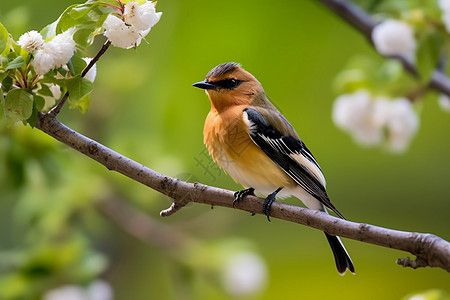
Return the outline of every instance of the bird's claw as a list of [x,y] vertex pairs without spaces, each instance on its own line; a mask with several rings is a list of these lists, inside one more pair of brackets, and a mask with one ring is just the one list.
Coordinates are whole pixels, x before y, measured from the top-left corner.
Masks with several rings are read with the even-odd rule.
[[269,222],[270,222],[270,215],[271,207],[273,203],[276,199],[276,195],[281,191],[282,187],[280,187],[275,191],[267,196],[264,202],[263,208],[263,212],[265,216],[266,215]]
[[263,208],[263,212],[265,216],[266,215],[269,222],[271,221],[270,219],[270,215],[271,207],[276,198],[276,194],[271,194],[267,196],[264,202]]
[[240,191],[236,191],[234,194],[234,199],[232,205],[234,209],[235,207],[235,205],[246,196],[249,195],[253,195],[254,197],[254,188],[249,188]]

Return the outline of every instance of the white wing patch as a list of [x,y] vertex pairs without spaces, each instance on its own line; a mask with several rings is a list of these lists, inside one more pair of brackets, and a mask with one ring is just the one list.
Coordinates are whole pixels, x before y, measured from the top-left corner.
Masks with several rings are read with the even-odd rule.
[[324,187],[326,187],[326,181],[322,172],[317,166],[317,165],[313,163],[307,158],[304,155],[300,154],[291,154],[290,156],[298,162],[306,167],[307,167],[308,170],[312,172],[315,177],[321,182]]

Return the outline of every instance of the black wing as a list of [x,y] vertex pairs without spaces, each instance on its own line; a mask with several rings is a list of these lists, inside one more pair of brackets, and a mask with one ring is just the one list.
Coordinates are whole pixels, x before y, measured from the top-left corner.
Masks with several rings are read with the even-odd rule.
[[344,219],[342,215],[334,206],[330,201],[328,197],[324,186],[308,168],[293,157],[293,155],[301,155],[310,161],[320,170],[318,163],[302,141],[292,136],[285,136],[268,123],[264,117],[254,109],[245,109],[243,114],[246,114],[250,126],[249,130],[251,138],[256,145],[295,182],[324,205],[336,213],[340,217]]

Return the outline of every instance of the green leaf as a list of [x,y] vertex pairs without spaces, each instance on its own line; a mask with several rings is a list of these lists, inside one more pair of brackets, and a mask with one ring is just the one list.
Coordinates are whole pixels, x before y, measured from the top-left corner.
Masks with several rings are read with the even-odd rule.
[[40,32],[44,40],[45,40],[56,35],[56,29],[58,22],[58,20],[54,22],[50,24],[49,24],[43,28]]
[[0,53],[4,53],[3,52],[6,48],[8,41],[8,33],[5,27],[0,22]]
[[79,55],[75,54],[69,61],[67,65],[68,65],[71,75],[74,76],[81,74],[83,70],[87,65],[87,64]]
[[9,91],[5,99],[5,112],[7,117],[12,119],[15,121],[26,120],[31,117],[33,109],[33,100],[31,95],[24,89],[13,89]]
[[144,4],[146,1],[147,0],[122,0],[121,2],[124,4],[126,4],[130,2],[136,2],[140,5]]
[[13,80],[10,76],[6,76],[2,82],[2,88],[4,92],[8,92],[11,88],[13,84]]
[[[35,106],[38,110],[42,110],[45,105],[45,99],[42,97],[37,95],[33,95],[34,102]],[[53,98],[53,95],[52,96]]]
[[0,82],[2,82],[6,77],[7,75],[8,77],[8,72],[4,71],[5,70],[0,70]]
[[6,67],[9,61],[7,58],[8,57],[2,56],[0,56],[0,59],[1,67],[4,68]]
[[420,37],[419,38],[419,43],[416,55],[417,61],[417,66],[420,77],[422,82],[426,83],[428,82],[437,66],[445,39],[441,32],[435,31],[427,32]]
[[82,98],[78,101],[75,103],[70,103],[69,108],[74,109],[76,108],[77,109],[82,113],[84,114],[89,108],[90,106],[90,95],[86,95],[86,96]]
[[68,72],[64,69],[61,67],[59,68],[57,68],[56,71],[62,75],[63,77],[67,77],[66,76]]
[[34,128],[37,120],[37,109],[35,101],[32,106],[32,111],[31,116],[25,121],[33,128]]
[[5,101],[4,97],[4,93],[1,87],[0,88],[0,119],[4,119],[6,117],[4,109],[4,104],[5,106],[4,99]]
[[5,70],[16,69],[14,68],[19,68],[24,64],[24,60],[22,56],[21,56],[16,57],[16,58],[9,62],[5,68]]
[[346,70],[339,73],[336,77],[334,81],[334,88],[341,93],[350,93],[362,88],[367,88],[370,84],[370,79],[364,71],[359,69],[352,69],[350,70]]
[[87,1],[86,3],[77,5],[70,11],[70,16],[74,19],[78,19],[85,16],[91,10],[102,3],[100,3],[100,1],[91,0],[93,1]]
[[50,87],[46,84],[41,84],[41,88],[37,91],[37,93],[43,96],[48,96],[53,97],[53,93],[51,92]]
[[112,8],[100,5],[100,1],[89,1],[85,3],[69,6],[63,13],[58,20],[55,30],[55,33],[60,33],[72,27],[76,27],[76,31],[74,35],[74,39],[77,44],[82,47],[86,47],[93,43],[93,37],[101,32],[101,28],[108,14],[114,11]]
[[80,75],[79,75],[75,77],[67,80],[66,82],[66,86],[68,90],[69,94],[69,101],[72,105],[76,103],[84,97],[88,95],[92,92],[93,88],[93,83],[86,79],[81,77]]

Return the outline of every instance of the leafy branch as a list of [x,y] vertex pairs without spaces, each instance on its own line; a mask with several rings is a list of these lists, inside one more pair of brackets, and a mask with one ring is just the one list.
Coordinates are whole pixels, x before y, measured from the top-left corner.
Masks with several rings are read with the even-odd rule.
[[[85,77],[86,75],[92,68],[99,59],[107,50],[111,44],[109,40],[105,42],[105,43],[94,58],[93,58],[83,70],[80,76]],[[56,117],[59,113],[67,100],[69,97],[69,91],[67,91],[63,97],[57,105],[48,112],[50,114]]]
[[[39,113],[36,127],[66,145],[104,165],[108,170],[115,171],[168,196],[175,200],[170,208],[161,212],[161,216],[169,216],[182,208],[190,202],[201,203],[214,206],[221,206],[231,208],[234,198],[232,191],[209,186],[199,183],[188,183],[159,173],[120,154],[97,142],[71,129],[60,122],[53,116],[49,114]],[[400,231],[385,228],[362,223],[357,223],[339,219],[321,212],[277,202],[272,206],[271,217],[280,219],[318,229],[336,235],[368,243],[409,252],[417,257],[415,260],[404,258],[397,261],[401,265],[415,268],[428,266],[441,268],[450,272],[450,243],[437,236],[430,234]],[[237,209],[257,214],[262,214],[263,199],[252,196],[248,196],[236,205]]]
[[[372,33],[377,23],[370,15],[365,12],[358,6],[346,0],[319,0],[338,16],[351,25],[370,41],[373,45]],[[450,80],[437,64],[435,69],[432,73],[428,83],[429,87],[438,91],[450,97]],[[389,58],[394,58],[400,61],[406,71],[407,71],[415,77],[420,79],[420,74],[416,65],[410,59],[403,55],[396,55]]]

